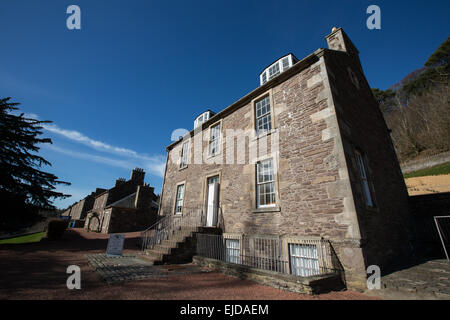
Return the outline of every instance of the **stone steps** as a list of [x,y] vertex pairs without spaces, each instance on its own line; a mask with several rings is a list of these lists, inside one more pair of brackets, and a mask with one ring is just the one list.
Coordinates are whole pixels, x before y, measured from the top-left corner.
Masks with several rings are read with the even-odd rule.
[[222,231],[217,228],[189,227],[182,227],[175,230],[170,234],[168,239],[161,241],[161,243],[154,245],[152,249],[147,249],[142,256],[146,261],[149,261],[155,265],[167,263],[184,263],[192,259],[192,256],[195,252],[196,243],[195,238],[197,233],[212,233],[216,234]]
[[163,240],[160,244],[156,244],[152,249],[146,250],[145,255],[144,254],[145,259],[150,261],[154,264],[161,264],[170,259],[172,254],[175,250],[179,248],[190,238],[194,237],[199,228],[195,227],[182,227],[171,234],[167,240]]

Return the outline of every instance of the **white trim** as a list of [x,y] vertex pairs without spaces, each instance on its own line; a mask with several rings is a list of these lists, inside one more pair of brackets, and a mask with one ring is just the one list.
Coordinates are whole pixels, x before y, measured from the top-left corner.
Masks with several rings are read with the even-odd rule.
[[[279,75],[293,66],[293,55],[291,54],[287,54],[289,55],[284,56],[273,63],[263,70],[260,75],[260,85],[262,85],[266,83]],[[276,65],[278,65],[279,72],[277,74],[270,76],[270,74],[269,70],[275,66]],[[283,63],[282,61],[286,59],[287,57],[288,61],[288,67],[284,68]],[[267,76],[266,77],[266,81],[263,81],[263,75]]]

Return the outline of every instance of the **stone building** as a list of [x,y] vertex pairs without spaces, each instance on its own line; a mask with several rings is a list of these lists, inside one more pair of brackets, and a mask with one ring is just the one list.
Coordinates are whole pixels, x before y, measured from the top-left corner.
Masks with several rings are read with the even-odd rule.
[[282,255],[288,261],[292,261],[294,244],[302,245],[308,239],[324,239],[329,242],[339,264],[344,269],[347,288],[366,288],[366,267],[378,264],[382,272],[410,253],[408,194],[388,129],[364,75],[357,48],[341,28],[334,29],[327,37],[328,49],[319,49],[300,60],[290,53],[269,65],[260,75],[260,86],[226,108],[210,117],[181,139],[169,145],[159,215],[181,217],[200,207],[206,226],[221,225],[224,236],[235,240],[229,250],[243,250],[239,243],[243,235],[262,235],[279,239],[283,244]]
[[69,220],[69,226],[77,228],[84,226],[87,213],[89,211],[93,208],[95,197],[101,193],[105,192],[107,190],[105,189],[98,188],[93,192],[81,200],[73,204],[60,215]]
[[99,194],[94,199],[92,208],[88,211],[84,226],[85,230],[108,233],[139,231],[145,229],[151,225],[156,221],[158,206],[157,197],[154,193],[154,188],[144,183],[145,171],[139,168],[135,168],[131,173],[130,179],[127,181],[122,178],[117,179],[114,187]]

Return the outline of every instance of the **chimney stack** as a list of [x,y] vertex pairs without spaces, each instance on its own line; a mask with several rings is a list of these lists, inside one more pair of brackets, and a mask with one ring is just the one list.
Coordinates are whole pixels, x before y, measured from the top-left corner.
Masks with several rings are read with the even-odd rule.
[[117,180],[116,178],[115,187],[116,187],[126,182],[127,181],[123,178],[118,178]]
[[131,173],[130,180],[137,182],[138,185],[143,185],[144,183],[145,173],[143,169],[141,168],[134,168]]
[[359,58],[359,52],[358,50],[347,35],[342,28],[332,27],[332,31],[329,35],[325,37],[329,48],[331,50],[341,51],[346,52],[351,55],[355,58],[361,70],[362,69]]

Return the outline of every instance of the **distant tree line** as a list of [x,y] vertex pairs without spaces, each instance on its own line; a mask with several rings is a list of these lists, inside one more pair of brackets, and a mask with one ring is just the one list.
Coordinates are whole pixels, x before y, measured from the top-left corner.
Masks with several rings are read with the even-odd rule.
[[449,62],[450,54],[450,38],[447,38],[426,62],[424,67],[412,73],[395,86],[387,90],[373,88],[372,91],[384,115],[388,127],[392,130],[391,134],[400,162],[422,155],[435,154],[450,150],[450,107],[449,84],[450,66]]

